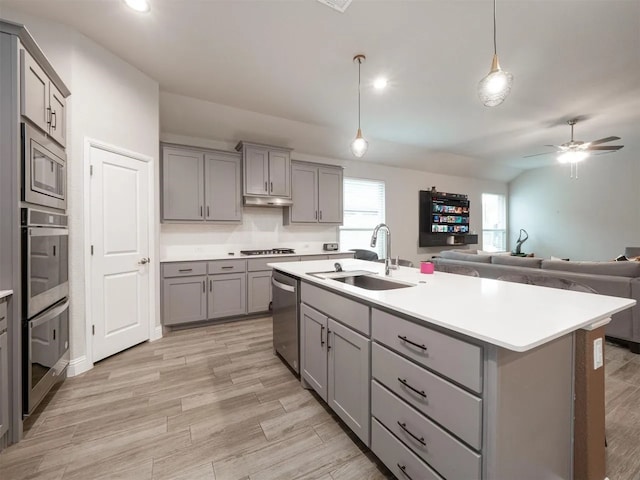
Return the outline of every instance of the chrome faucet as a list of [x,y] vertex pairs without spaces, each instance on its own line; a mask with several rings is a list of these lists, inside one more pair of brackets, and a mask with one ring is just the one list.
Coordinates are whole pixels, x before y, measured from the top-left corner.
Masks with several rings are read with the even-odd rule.
[[377,240],[377,236],[380,229],[386,230],[386,247],[385,270],[385,274],[386,276],[390,275],[390,269],[398,269],[397,265],[393,267],[391,260],[391,253],[390,255],[391,248],[390,229],[386,224],[382,223],[376,226],[373,232],[370,247],[376,247]]

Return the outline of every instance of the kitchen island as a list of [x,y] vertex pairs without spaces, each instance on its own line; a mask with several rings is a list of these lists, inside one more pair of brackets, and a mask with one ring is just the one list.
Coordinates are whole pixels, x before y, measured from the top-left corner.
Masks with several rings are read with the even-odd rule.
[[[585,360],[576,358],[581,332],[601,330],[612,314],[634,305],[633,300],[440,273],[427,275],[403,266],[385,278],[383,264],[350,259],[340,262],[346,278],[354,269],[372,273],[364,276],[391,280],[395,289],[369,290],[377,281],[359,282],[365,289],[348,283],[358,283],[323,273],[335,270],[333,261],[270,264],[274,269],[300,280],[300,340],[301,380],[305,386],[313,388],[398,478],[569,479],[583,474],[583,452],[575,452],[579,462],[574,466],[574,432],[584,411],[574,410],[574,395],[581,391],[576,366]],[[594,371],[601,376],[604,367],[597,363],[598,352],[591,349],[588,356],[591,362],[581,374],[587,379]],[[580,478],[605,478],[594,469]],[[604,442],[595,446],[596,452],[604,455]]]

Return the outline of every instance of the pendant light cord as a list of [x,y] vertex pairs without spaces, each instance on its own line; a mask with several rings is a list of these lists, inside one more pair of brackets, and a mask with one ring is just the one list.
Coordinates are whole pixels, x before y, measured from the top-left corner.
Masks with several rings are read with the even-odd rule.
[[493,17],[493,31],[494,51],[494,55],[497,55],[497,51],[496,30],[496,0],[494,0]]
[[358,129],[360,130],[361,127],[360,122],[361,113],[360,111],[361,105],[360,94],[361,86],[360,88],[361,82],[361,60],[359,57],[358,62]]

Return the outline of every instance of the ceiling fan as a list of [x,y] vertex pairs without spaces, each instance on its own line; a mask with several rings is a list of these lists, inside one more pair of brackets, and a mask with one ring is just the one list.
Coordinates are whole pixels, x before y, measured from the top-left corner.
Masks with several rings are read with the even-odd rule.
[[589,142],[585,142],[578,140],[574,140],[574,126],[577,122],[577,118],[567,121],[571,128],[571,140],[561,145],[544,145],[550,147],[554,147],[558,149],[556,152],[547,152],[525,156],[524,158],[546,155],[554,153],[558,153],[557,160],[561,163],[567,163],[571,164],[571,177],[575,176],[577,179],[577,163],[587,158],[593,152],[599,152],[595,154],[611,153],[622,149],[624,145],[601,145],[616,140],[620,140],[620,137],[612,136],[603,138]]

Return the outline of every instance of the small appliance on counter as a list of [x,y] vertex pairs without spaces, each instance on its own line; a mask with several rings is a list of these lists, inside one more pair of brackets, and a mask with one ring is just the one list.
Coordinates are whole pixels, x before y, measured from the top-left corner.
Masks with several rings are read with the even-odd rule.
[[337,242],[334,242],[330,243],[324,243],[323,246],[323,251],[338,251],[339,247],[339,246]]

